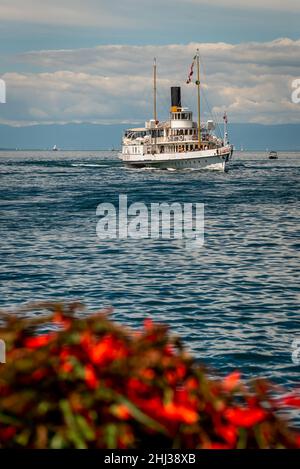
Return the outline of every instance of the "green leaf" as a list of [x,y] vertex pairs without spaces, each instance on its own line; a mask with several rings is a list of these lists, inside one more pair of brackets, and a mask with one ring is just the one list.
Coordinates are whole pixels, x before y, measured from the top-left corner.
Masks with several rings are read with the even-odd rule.
[[163,426],[158,422],[147,415],[143,412],[130,401],[125,398],[126,397],[120,396],[119,397],[119,401],[127,406],[131,414],[136,420],[152,429],[164,434],[167,434],[167,429]]
[[118,435],[117,426],[114,424],[108,424],[105,429],[105,433],[107,446],[108,449],[116,449],[117,447],[117,433]]
[[69,403],[67,400],[62,400],[59,404],[64,416],[65,421],[67,425],[67,434],[72,443],[74,444],[75,448],[80,449],[84,449],[88,448],[83,438],[77,425],[77,424],[76,420]]
[[95,432],[94,430],[87,421],[82,415],[76,415],[75,417],[77,424],[77,425],[81,432],[85,436],[86,440],[91,441],[93,441],[95,438]]
[[240,428],[239,433],[239,439],[237,445],[237,449],[245,449],[247,446],[247,430],[243,428]]
[[26,429],[21,432],[21,433],[16,436],[15,441],[20,445],[25,447],[26,446],[27,446],[31,433],[30,429]]
[[0,412],[0,422],[4,424],[6,424],[14,426],[18,426],[22,425],[22,422],[17,418],[16,417],[7,415]]
[[53,449],[61,449],[65,447],[65,440],[62,434],[60,433],[56,433],[51,440],[50,444],[50,448]]

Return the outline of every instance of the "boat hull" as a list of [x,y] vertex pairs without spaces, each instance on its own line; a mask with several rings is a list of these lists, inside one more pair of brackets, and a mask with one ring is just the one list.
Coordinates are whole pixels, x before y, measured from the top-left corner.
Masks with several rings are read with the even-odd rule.
[[132,155],[120,154],[120,157],[125,164],[130,167],[141,168],[145,167],[163,170],[181,170],[185,169],[198,170],[213,170],[224,171],[227,169],[227,165],[232,155],[232,150],[227,148],[218,154],[214,151],[209,150],[205,151],[184,153],[163,154],[145,155]]

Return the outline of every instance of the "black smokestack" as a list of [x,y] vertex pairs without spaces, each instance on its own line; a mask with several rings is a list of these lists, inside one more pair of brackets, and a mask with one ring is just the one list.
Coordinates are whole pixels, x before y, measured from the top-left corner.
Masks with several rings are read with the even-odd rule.
[[179,87],[171,87],[171,106],[174,107],[181,107],[181,88]]

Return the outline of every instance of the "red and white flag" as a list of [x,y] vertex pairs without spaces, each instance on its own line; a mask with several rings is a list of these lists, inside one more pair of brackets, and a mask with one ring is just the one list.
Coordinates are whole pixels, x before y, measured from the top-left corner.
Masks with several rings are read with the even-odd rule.
[[191,83],[193,74],[194,72],[194,67],[196,59],[197,56],[194,56],[193,61],[191,65],[187,80],[186,81],[187,84]]

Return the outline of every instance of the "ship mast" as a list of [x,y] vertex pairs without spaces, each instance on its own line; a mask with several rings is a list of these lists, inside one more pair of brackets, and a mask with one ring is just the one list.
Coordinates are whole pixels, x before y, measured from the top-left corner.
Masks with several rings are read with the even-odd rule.
[[157,77],[157,73],[156,58],[154,58],[153,71],[153,97],[154,101],[153,104],[153,115],[155,123],[155,127],[156,126],[157,120],[157,102],[156,104],[157,98],[157,83],[156,85]]
[[157,71],[156,58],[154,58],[153,69],[153,108],[154,126],[155,130],[154,131],[155,135],[154,136],[154,147],[153,152],[154,154],[157,150],[157,130],[156,132],[157,124],[157,75]]
[[196,83],[197,87],[198,109],[198,141],[199,149],[200,151],[201,145],[201,122],[200,103],[200,66],[199,49],[197,49],[197,56],[196,54],[197,60],[197,79]]

